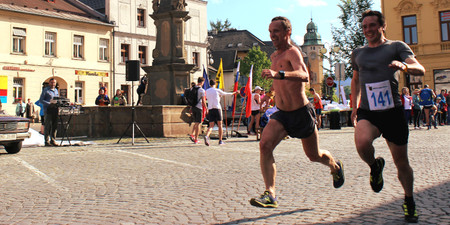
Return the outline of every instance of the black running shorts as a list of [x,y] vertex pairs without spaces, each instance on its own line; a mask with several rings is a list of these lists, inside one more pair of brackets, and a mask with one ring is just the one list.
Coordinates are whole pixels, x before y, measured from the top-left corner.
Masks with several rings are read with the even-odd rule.
[[192,114],[193,122],[196,123],[201,123],[202,121],[202,109],[200,109],[196,107],[192,107]]
[[222,115],[222,111],[218,109],[213,108],[215,109],[210,109],[208,115],[209,122],[215,122],[222,121],[223,119]]
[[289,136],[297,138],[306,138],[310,136],[314,132],[315,128],[316,120],[315,110],[312,104],[310,103],[299,109],[292,111],[282,111],[280,110],[272,114],[270,118],[279,121],[283,125]]
[[408,125],[405,118],[404,111],[402,107],[398,107],[384,111],[372,111],[366,110],[359,108],[357,111],[357,121],[363,120],[367,120],[372,124],[377,127],[380,132],[386,140],[393,143],[397,145],[404,145],[408,143],[408,139],[409,133]]

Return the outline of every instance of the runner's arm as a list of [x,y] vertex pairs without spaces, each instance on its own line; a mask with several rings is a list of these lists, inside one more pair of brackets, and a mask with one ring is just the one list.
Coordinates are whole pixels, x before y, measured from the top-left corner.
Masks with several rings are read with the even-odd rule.
[[352,104],[352,110],[351,119],[354,126],[356,126],[356,114],[360,99],[361,89],[360,91],[359,76],[359,72],[354,70],[353,73],[353,77],[351,82],[351,86]]

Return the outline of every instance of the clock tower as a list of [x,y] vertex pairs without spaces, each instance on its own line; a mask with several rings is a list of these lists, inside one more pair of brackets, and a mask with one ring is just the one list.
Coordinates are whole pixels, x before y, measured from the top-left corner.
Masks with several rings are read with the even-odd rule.
[[317,30],[318,30],[317,25],[313,21],[311,17],[311,22],[307,24],[307,32],[304,36],[304,43],[302,46],[302,50],[306,55],[306,63],[310,77],[309,86],[315,89],[317,93],[322,94],[321,91],[322,83],[324,79],[323,70],[323,60],[321,56],[320,51],[324,46],[322,42],[321,37]]

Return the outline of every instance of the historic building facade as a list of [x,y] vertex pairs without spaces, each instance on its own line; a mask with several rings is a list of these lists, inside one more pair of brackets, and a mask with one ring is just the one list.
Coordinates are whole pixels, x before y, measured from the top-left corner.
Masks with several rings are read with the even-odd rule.
[[321,95],[322,89],[322,84],[324,79],[323,70],[323,58],[321,54],[321,49],[324,48],[324,44],[322,42],[320,34],[318,32],[318,28],[311,18],[311,22],[307,24],[307,32],[304,36],[304,42],[301,48],[305,56],[306,60],[305,60],[309,73],[310,79],[309,83],[310,87],[314,88],[319,95]]
[[426,72],[424,77],[412,77],[408,80],[404,73],[400,79],[401,85],[406,86],[409,81],[411,88],[422,87],[425,83],[438,91],[442,89],[446,89],[450,90],[450,1],[446,0],[382,0],[381,3],[382,10],[386,18],[387,24],[386,35],[388,39],[401,40],[405,42],[409,45],[425,68]]
[[94,105],[100,85],[110,85],[112,72],[111,59],[111,34],[113,26],[106,22],[101,14],[85,6],[74,0],[57,0],[37,1],[15,0],[0,0],[0,38],[3,42],[0,46],[0,97],[3,109],[9,114],[15,114],[16,102],[29,99],[33,102],[38,101],[44,83],[48,82],[50,78],[56,78],[61,97],[69,98],[72,102],[85,105]]

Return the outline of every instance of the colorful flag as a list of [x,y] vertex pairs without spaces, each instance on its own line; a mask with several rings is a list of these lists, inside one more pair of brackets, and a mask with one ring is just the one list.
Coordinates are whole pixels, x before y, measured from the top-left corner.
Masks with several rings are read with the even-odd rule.
[[[239,71],[240,67],[240,60],[238,63],[236,76],[234,86],[233,92],[236,92],[238,88]],[[236,99],[237,95],[234,95],[232,106],[233,109],[232,114],[232,118],[234,118],[235,114],[236,103]]]
[[252,93],[252,76],[253,66],[252,64],[250,71],[248,80],[246,86],[245,90],[246,104],[246,117],[250,117],[251,115],[251,111]]
[[216,79],[217,88],[223,90],[225,89],[224,85],[224,81],[223,68],[222,58],[221,58],[219,67],[217,72]]
[[208,90],[206,89],[210,88],[209,79],[206,71],[204,65],[203,66],[203,78],[205,79],[204,83],[202,87],[204,90]]

